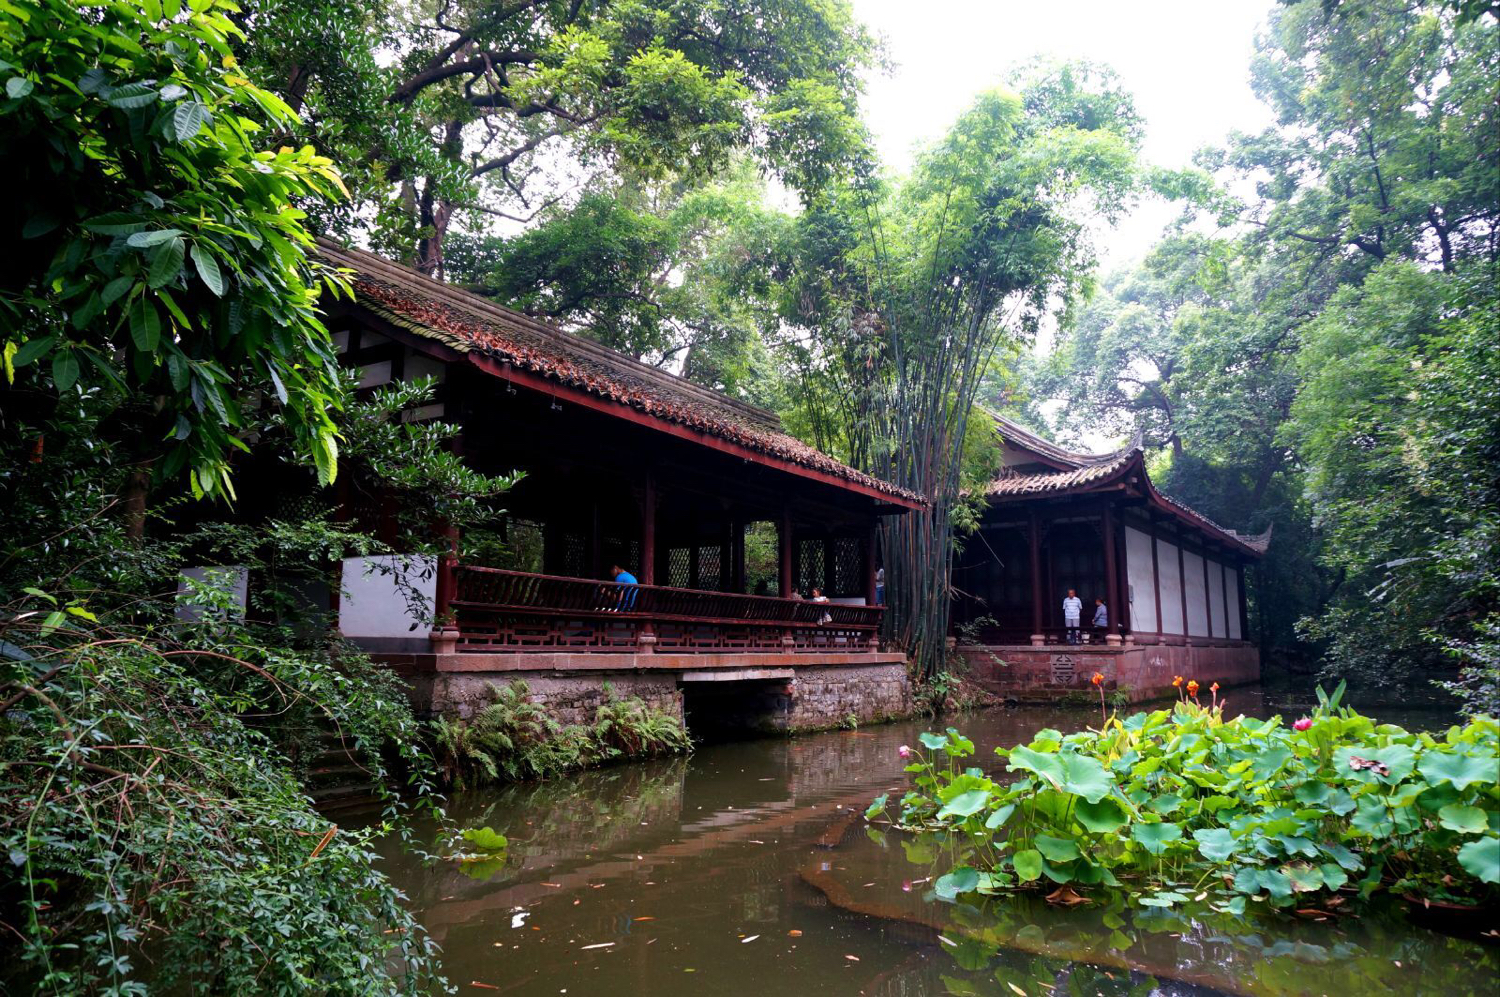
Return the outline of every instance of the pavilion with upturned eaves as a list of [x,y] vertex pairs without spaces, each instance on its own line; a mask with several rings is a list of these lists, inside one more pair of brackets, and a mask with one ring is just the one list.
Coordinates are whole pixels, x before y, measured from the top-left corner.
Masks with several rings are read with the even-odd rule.
[[[817,726],[903,714],[911,704],[903,655],[880,648],[876,533],[880,519],[923,506],[923,498],[849,467],[784,433],[776,416],[372,254],[322,241],[319,255],[348,273],[354,295],[324,304],[342,364],[358,371],[363,390],[424,375],[438,382],[433,403],[403,415],[412,420],[441,419],[461,427],[455,446],[467,464],[485,473],[525,472],[504,500],[507,565],[458,557],[463,538],[454,537],[454,554],[436,560],[425,595],[439,625],[419,628],[387,576],[357,557],[345,564],[336,611],[343,634],[408,675],[425,710],[467,712],[493,683],[520,678],[561,714],[589,720],[603,683],[656,703],[699,704],[718,721],[731,713],[765,729]],[[392,497],[360,481],[347,481],[340,514],[377,536],[394,535]],[[627,587],[610,580],[616,564],[638,580]],[[760,543],[759,572],[747,556],[747,537]],[[815,587],[828,601],[808,601]],[[774,544],[774,571],[764,554]]]
[[[964,540],[953,569],[953,620],[959,647],[984,685],[998,694],[1019,700],[1052,700],[1090,689],[1094,673],[1135,701],[1173,694],[1172,679],[1178,675],[1224,686],[1259,680],[1259,650],[1250,638],[1245,574],[1266,551],[1271,535],[1248,536],[1223,527],[1160,492],[1150,481],[1140,440],[1112,453],[1093,455],[1065,450],[1003,417],[992,416],[1003,451],[1003,468],[987,488],[988,505],[976,534]],[[1082,643],[1069,644],[1062,603],[1071,588],[1083,602]],[[1091,627],[1097,598],[1105,601],[1109,626]]]

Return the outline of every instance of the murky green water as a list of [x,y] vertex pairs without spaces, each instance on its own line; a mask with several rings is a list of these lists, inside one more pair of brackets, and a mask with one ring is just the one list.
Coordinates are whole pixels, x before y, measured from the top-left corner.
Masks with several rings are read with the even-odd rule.
[[[1120,994],[1500,994],[1500,946],[1429,930],[1398,904],[1379,906],[1363,917],[1318,922],[1278,914],[1247,923],[1095,905],[1058,909],[1035,897],[993,898],[981,909],[931,899],[926,880],[946,870],[941,857],[900,835],[869,835],[860,815],[872,796],[905,786],[897,746],[914,741],[923,724],[902,724],[815,736],[706,746],[688,760],[606,769],[551,783],[455,797],[449,815],[462,826],[489,825],[512,839],[508,865],[487,880],[470,879],[452,864],[424,865],[409,856],[391,855],[388,866],[443,949],[446,974],[462,993],[715,995]],[[997,744],[1023,741],[1044,726],[1073,730],[1090,721],[1090,713],[1027,709],[970,714],[955,721],[976,743],[981,764]],[[1237,691],[1237,710],[1263,712],[1262,698]],[[1386,713],[1385,718],[1427,727],[1438,719]]]

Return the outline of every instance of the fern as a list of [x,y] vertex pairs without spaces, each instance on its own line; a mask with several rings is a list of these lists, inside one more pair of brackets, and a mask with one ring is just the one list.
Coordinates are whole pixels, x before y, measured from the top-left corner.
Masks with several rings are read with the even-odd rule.
[[491,686],[491,701],[468,719],[439,718],[432,721],[433,739],[445,779],[459,789],[495,782],[546,779],[572,770],[613,761],[681,754],[691,751],[691,739],[679,720],[636,697],[621,699],[609,683],[604,683],[605,702],[598,707],[592,726],[562,725],[529,698],[529,686],[519,679],[506,686]]

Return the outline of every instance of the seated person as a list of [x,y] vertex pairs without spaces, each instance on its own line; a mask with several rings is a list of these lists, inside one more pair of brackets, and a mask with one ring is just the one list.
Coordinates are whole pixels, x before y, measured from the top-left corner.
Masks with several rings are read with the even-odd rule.
[[[619,565],[613,565],[611,569],[612,581],[622,586],[635,586],[639,584],[636,577]],[[634,608],[637,593],[631,588],[623,588],[615,607],[616,611],[627,612]]]

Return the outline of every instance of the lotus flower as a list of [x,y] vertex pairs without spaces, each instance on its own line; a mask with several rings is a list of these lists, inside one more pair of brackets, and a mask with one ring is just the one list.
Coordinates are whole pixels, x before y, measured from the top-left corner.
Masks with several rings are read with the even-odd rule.
[[1311,718],[1304,716],[1295,721],[1293,725],[1294,730],[1299,731],[1305,731],[1311,728],[1313,721]]
[[912,749],[906,745],[901,745],[898,749],[898,754],[900,758],[904,760],[910,758],[912,754]]

